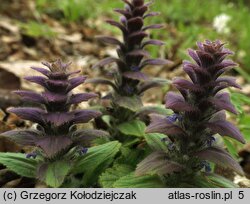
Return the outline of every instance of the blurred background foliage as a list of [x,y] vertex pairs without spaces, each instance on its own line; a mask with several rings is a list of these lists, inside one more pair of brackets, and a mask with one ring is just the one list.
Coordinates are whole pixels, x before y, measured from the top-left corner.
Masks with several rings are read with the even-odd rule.
[[[240,63],[242,70],[237,71],[244,72],[244,76],[250,82],[250,59],[247,54],[250,50],[250,43],[248,43],[250,38],[250,1],[246,0],[156,0],[152,6],[152,10],[161,12],[161,16],[149,19],[153,23],[165,23],[167,31],[163,32],[153,32],[154,37],[163,39],[166,43],[166,53],[171,56],[177,54],[176,56],[182,59],[186,57],[186,49],[195,45],[196,40],[204,40],[204,38],[213,39],[220,39],[229,42],[229,47],[236,52],[237,63]],[[90,25],[97,26],[94,21],[99,18],[100,19],[117,16],[110,8],[120,8],[124,4],[119,0],[35,0],[37,10],[40,14],[45,13],[66,23],[75,22],[82,23],[85,21],[91,22]],[[30,35],[37,35],[37,32],[33,32],[28,30],[38,30],[33,22],[29,22],[25,28]],[[112,27],[101,23],[97,29],[102,30],[104,28],[117,33]],[[179,48],[175,54],[171,52],[176,45]],[[228,18],[224,26],[223,15]],[[219,25],[215,26],[216,18]],[[41,30],[41,34],[48,35]]]

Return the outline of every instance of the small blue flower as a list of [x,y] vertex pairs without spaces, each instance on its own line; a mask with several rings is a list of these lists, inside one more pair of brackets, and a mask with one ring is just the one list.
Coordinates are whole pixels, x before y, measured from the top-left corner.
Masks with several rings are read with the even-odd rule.
[[121,18],[120,16],[120,22],[124,24],[122,25],[127,25],[127,21],[126,17],[122,16]]
[[208,147],[211,147],[216,140],[213,136],[210,136],[207,140],[206,142]]
[[161,141],[167,144],[167,147],[169,151],[173,151],[175,147],[175,144],[167,137],[163,138],[162,137]]
[[173,123],[177,121],[177,118],[180,122],[182,119],[181,115],[174,113],[173,115],[169,116],[167,116],[167,119],[171,122]]
[[134,88],[129,86],[127,83],[126,86],[124,88],[125,92],[129,94],[132,94],[134,92]]
[[175,144],[173,142],[169,142],[171,143],[168,143],[167,147],[169,151],[173,151],[175,147]]
[[138,66],[132,66],[131,69],[133,71],[140,71],[140,67]]
[[34,160],[37,156],[37,153],[35,152],[30,153],[26,154],[26,158],[34,158]]
[[201,168],[205,168],[205,172],[209,173],[210,171],[211,173],[211,169],[212,170],[210,165],[209,162],[205,161],[202,161],[201,164]]
[[208,173],[212,171],[210,170],[212,170],[210,165],[206,165],[205,167],[205,171]]
[[168,141],[168,137],[165,137],[160,140],[163,142],[164,142]]
[[87,153],[88,152],[88,148],[82,147],[81,148],[79,152],[81,156],[82,155],[83,155]]

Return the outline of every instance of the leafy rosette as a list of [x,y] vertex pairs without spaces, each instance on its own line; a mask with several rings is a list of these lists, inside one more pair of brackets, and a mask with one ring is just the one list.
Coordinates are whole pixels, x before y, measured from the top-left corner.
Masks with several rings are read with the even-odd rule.
[[97,136],[107,134],[99,130],[77,130],[75,125],[81,123],[86,123],[102,114],[100,112],[93,110],[71,110],[71,106],[88,100],[97,97],[97,95],[93,93],[83,93],[75,94],[71,91],[76,87],[82,84],[86,80],[86,76],[82,76],[72,77],[81,71],[72,72],[68,72],[69,64],[64,64],[59,60],[53,63],[43,63],[48,69],[44,68],[32,67],[32,69],[39,72],[44,76],[31,76],[24,78],[28,81],[38,84],[44,88],[43,93],[38,93],[31,91],[16,91],[15,93],[22,97],[25,102],[35,103],[39,105],[35,107],[26,107],[10,108],[8,111],[15,114],[21,118],[38,124],[35,129],[21,130],[15,130],[3,133],[2,135],[15,141],[19,144],[38,147],[38,152],[26,155],[29,157],[35,157],[37,153],[41,153],[44,158],[51,160],[55,160],[61,157],[74,147],[78,147],[80,148],[88,146],[91,140]]
[[[118,58],[112,57],[107,58],[94,65],[94,67],[102,67],[111,63],[116,63],[117,68],[113,74],[114,78],[114,82],[106,79],[96,79],[90,80],[90,82],[107,84],[113,87],[115,94],[112,96],[119,95],[115,100],[118,105],[123,106],[125,102],[123,97],[121,100],[120,96],[128,97],[142,94],[145,91],[155,86],[159,86],[163,83],[159,81],[154,81],[142,72],[142,69],[148,65],[164,65],[168,63],[168,60],[160,59],[151,59],[149,53],[145,49],[146,46],[151,45],[156,45],[160,46],[164,44],[163,42],[157,40],[147,39],[148,35],[147,31],[150,29],[156,29],[164,27],[160,24],[156,24],[147,26],[143,25],[146,18],[158,15],[160,13],[154,12],[147,12],[151,3],[144,3],[144,0],[123,0],[126,5],[124,9],[115,9],[114,11],[122,15],[119,22],[112,20],[107,20],[107,23],[120,29],[123,35],[123,42],[115,38],[107,36],[98,36],[97,38],[102,42],[118,46],[117,50]],[[136,103],[136,98],[133,102]],[[121,105],[119,101],[122,101]]]
[[160,174],[166,175],[175,172],[189,172],[193,173],[198,172],[203,169],[208,173],[211,169],[208,162],[212,162],[232,169],[241,174],[242,170],[239,164],[232,158],[228,152],[216,144],[217,135],[230,137],[242,143],[246,142],[240,132],[233,124],[226,120],[225,110],[237,115],[236,110],[230,101],[230,95],[222,90],[228,87],[240,88],[234,78],[220,75],[237,65],[232,61],[225,58],[233,53],[229,50],[224,48],[224,44],[219,41],[212,42],[207,40],[203,43],[197,43],[199,49],[195,50],[189,49],[188,52],[194,62],[186,61],[183,62],[183,69],[192,81],[176,77],[173,83],[180,93],[168,92],[166,96],[166,108],[171,109],[175,113],[167,117],[163,117],[155,114],[151,115],[151,122],[147,129],[147,133],[161,133],[168,136],[164,141],[169,149],[162,154],[162,152],[154,153],[147,158],[137,167],[137,174],[143,174],[149,170],[153,169]]

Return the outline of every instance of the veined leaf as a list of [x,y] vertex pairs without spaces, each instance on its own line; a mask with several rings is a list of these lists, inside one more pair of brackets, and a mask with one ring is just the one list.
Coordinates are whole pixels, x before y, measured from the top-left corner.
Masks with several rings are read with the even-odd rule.
[[65,178],[69,172],[71,168],[72,165],[68,161],[64,160],[58,160],[60,161],[55,161],[51,163],[43,163],[38,169],[38,177],[40,180],[45,182],[48,186],[55,187],[60,187],[62,184]]
[[161,181],[158,176],[150,176],[152,175],[142,176],[138,177],[133,174],[135,173],[132,173],[128,175],[123,177],[114,183],[113,186],[116,188],[163,188],[164,186],[164,185]]
[[144,157],[145,159],[145,150],[140,148],[132,148],[126,147],[123,145],[120,150],[121,154],[122,155],[118,158],[116,160],[117,163],[125,164],[131,166],[133,166],[135,168],[139,161],[140,162]]
[[179,186],[182,187],[188,185],[192,185],[192,188],[234,188],[239,187],[231,181],[221,176],[214,174],[199,174],[199,175],[194,176],[191,182],[187,184],[188,183],[183,183]]
[[189,184],[191,188],[234,188],[239,187],[236,185],[231,181],[221,176],[214,174],[200,173],[202,174],[199,174],[195,175],[191,181],[187,183],[182,183],[179,185],[182,189],[184,185],[185,187],[190,187],[188,186]]
[[32,178],[35,178],[36,176],[36,172],[38,163],[37,160],[31,158],[27,158],[26,159],[25,154],[19,153],[0,153],[0,163],[7,167],[10,170],[16,173],[21,176]]
[[116,164],[111,168],[107,169],[100,177],[100,180],[99,180],[102,187],[107,188],[113,188],[113,186],[114,182],[115,182],[122,177],[127,175],[131,173],[133,171],[133,167],[132,167],[128,165],[120,164]]
[[166,138],[166,135],[158,133],[147,133],[149,134],[145,134],[145,136],[144,136],[148,145],[150,145],[148,146],[154,150],[167,150],[167,147],[162,140],[164,138]]
[[236,184],[229,180],[223,177],[216,174],[211,174],[206,177],[208,178],[210,183],[212,183],[218,187],[223,188],[235,188],[240,187],[236,185]]
[[120,96],[116,96],[115,99],[117,105],[121,107],[123,107],[135,112],[140,109],[143,105],[141,100],[140,97],[136,96],[128,97]]
[[115,156],[119,150],[121,146],[121,144],[117,141],[113,141],[105,144],[93,147],[91,147],[86,155],[80,158],[76,162],[76,166],[73,171],[75,173],[84,173],[83,180],[83,184],[85,185],[92,184],[97,181],[99,175],[112,163]]
[[137,120],[133,120],[133,121],[126,122],[121,124],[117,127],[120,132],[126,135],[136,136],[139,137],[143,137],[145,133],[146,125],[141,121]]
[[147,115],[153,113],[164,115],[167,115],[165,116],[173,114],[173,111],[169,109],[167,109],[162,105],[156,105],[154,106],[149,106],[143,107],[137,111],[136,115],[142,116],[140,115]]

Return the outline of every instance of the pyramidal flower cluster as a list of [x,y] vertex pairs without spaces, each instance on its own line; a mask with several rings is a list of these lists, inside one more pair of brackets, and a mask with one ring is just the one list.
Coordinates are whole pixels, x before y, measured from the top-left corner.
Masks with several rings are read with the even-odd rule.
[[[137,173],[145,173],[145,169],[152,169],[154,165],[159,164],[154,160],[159,160],[163,161],[167,164],[161,169],[161,173],[166,174],[178,171],[195,172],[202,170],[210,171],[210,167],[208,161],[231,168],[239,173],[242,173],[241,167],[230,155],[230,154],[221,147],[216,144],[216,135],[227,136],[232,138],[242,143],[245,142],[239,130],[231,123],[226,120],[225,110],[235,114],[237,113],[234,107],[231,103],[229,93],[221,91],[228,87],[240,88],[233,77],[221,76],[222,74],[236,65],[233,61],[226,59],[227,56],[233,54],[230,50],[224,48],[224,44],[219,41],[212,42],[207,40],[203,43],[197,43],[198,49],[196,50],[188,49],[189,54],[194,62],[184,61],[183,65],[183,69],[187,74],[191,80],[176,78],[173,82],[174,87],[181,93],[168,92],[166,96],[166,108],[173,110],[174,114],[167,117],[163,117],[155,114],[151,115],[151,123],[147,128],[147,132],[154,132],[166,134],[168,137],[163,141],[167,143],[168,151],[164,153],[160,152],[154,153],[137,167]],[[145,168],[145,165],[151,165],[151,167]],[[155,163],[150,163],[150,159]]]
[[82,84],[86,80],[86,76],[71,77],[81,71],[72,72],[68,72],[69,64],[64,64],[59,60],[53,63],[43,63],[47,68],[32,67],[32,69],[40,72],[43,76],[30,76],[25,78],[27,81],[35,83],[43,87],[44,91],[42,93],[38,93],[31,91],[16,91],[16,93],[22,97],[24,101],[39,105],[36,107],[26,107],[10,108],[9,112],[16,114],[21,118],[32,122],[37,123],[37,127],[33,129],[23,130],[15,130],[3,133],[2,135],[11,139],[22,145],[37,147],[37,150],[27,155],[27,157],[36,157],[38,154],[47,160],[56,160],[64,156],[70,150],[74,147],[77,147],[80,152],[85,153],[87,151],[86,147],[90,141],[91,137],[102,133],[102,131],[96,130],[77,130],[74,124],[87,123],[92,119],[101,115],[100,112],[93,110],[71,110],[71,106],[79,103],[97,97],[97,95],[93,93],[85,93],[73,94],[72,90],[76,87]]
[[[111,63],[117,63],[117,70],[114,74],[114,83],[110,81],[98,80],[96,79],[91,82],[101,83],[105,83],[110,85],[114,88],[115,92],[122,96],[129,96],[138,95],[142,93],[153,86],[157,86],[157,83],[150,80],[148,76],[141,72],[144,67],[148,65],[163,65],[168,63],[168,61],[163,59],[151,59],[149,53],[145,49],[146,46],[151,45],[156,45],[160,46],[164,44],[163,42],[157,40],[147,39],[148,35],[147,31],[150,29],[158,29],[164,27],[160,24],[156,24],[147,26],[144,25],[144,20],[150,17],[160,14],[156,12],[148,12],[151,3],[145,3],[144,0],[123,0],[126,5],[124,9],[115,9],[114,11],[122,15],[119,22],[112,20],[107,20],[107,24],[108,23],[120,29],[123,35],[123,41],[119,41],[118,39],[112,37],[106,36],[99,36],[98,39],[105,43],[106,43],[118,46],[117,50],[118,58],[114,57],[110,57],[105,59],[93,66],[95,67],[101,67]],[[146,82],[148,83],[141,84],[140,82]]]

